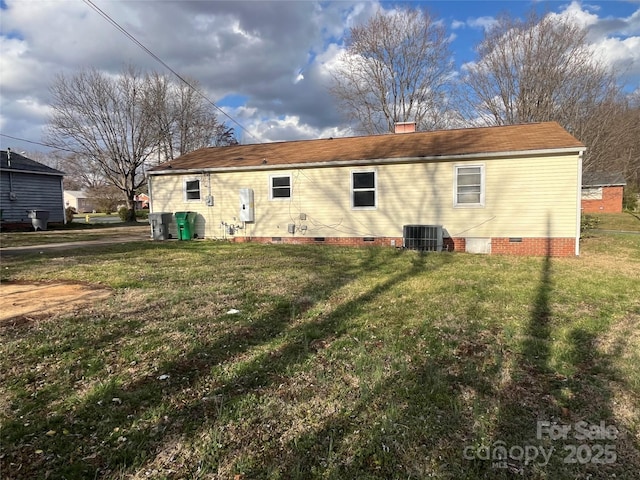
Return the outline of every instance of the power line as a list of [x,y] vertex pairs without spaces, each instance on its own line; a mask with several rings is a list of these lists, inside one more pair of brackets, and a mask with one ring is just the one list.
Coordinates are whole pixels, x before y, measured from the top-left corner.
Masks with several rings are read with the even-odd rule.
[[202,97],[206,101],[210,104],[217,110],[239,127],[251,137],[260,143],[260,139],[252,133],[240,123],[228,114],[218,106],[203,93],[197,89],[188,81],[142,43],[134,36],[112,18],[105,12],[98,7],[90,0],[83,0],[86,4],[94,10],[119,31],[133,42],[155,60],[167,69],[181,81]]
[[54,145],[44,143],[25,139],[2,133],[0,133],[0,136],[27,143],[33,144],[50,148],[57,150],[66,151],[72,153],[76,153],[75,151],[65,148]]
[[[98,7],[90,0],[82,0],[124,35],[137,45],[155,60],[176,76],[181,81],[198,94],[215,108],[237,125],[250,136],[259,142],[260,140],[241,124],[225,112],[206,96],[178,73],[159,57],[155,54],[124,28],[120,25],[105,12]],[[310,178],[301,171],[300,173],[308,179]],[[333,229],[339,231],[337,228],[333,227]]]

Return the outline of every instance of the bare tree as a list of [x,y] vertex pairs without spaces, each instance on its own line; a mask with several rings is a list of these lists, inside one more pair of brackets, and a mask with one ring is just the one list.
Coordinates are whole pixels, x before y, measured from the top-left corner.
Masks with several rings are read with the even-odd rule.
[[24,151],[20,152],[20,154],[30,159],[42,164],[58,170],[64,170],[63,165],[63,157],[57,152],[47,152],[36,150],[32,150],[30,151]]
[[532,12],[526,20],[514,19],[507,15],[500,17],[496,25],[487,32],[477,48],[479,60],[467,67],[461,83],[465,86],[462,105],[470,122],[478,124],[499,125],[547,121],[556,121],[582,141],[588,144],[589,150],[586,165],[602,163],[603,159],[596,158],[597,144],[601,140],[598,130],[615,121],[609,106],[618,103],[619,93],[614,72],[599,61],[587,40],[587,31],[570,18],[550,15],[540,16]]
[[51,88],[53,100],[48,132],[48,141],[53,145],[70,150],[85,159],[90,170],[97,170],[113,185],[123,192],[129,213],[128,220],[135,221],[135,206],[134,197],[138,188],[146,182],[141,168],[154,151],[157,136],[145,108],[145,78],[131,66],[124,69],[118,77],[111,77],[94,69],[88,69],[69,77],[62,75],[57,76]]
[[351,28],[346,49],[337,68],[333,73],[333,83],[330,91],[349,120],[357,122],[356,128],[364,133],[372,134],[393,131],[395,122],[415,121],[421,131],[442,127],[446,122],[447,87],[451,83],[453,66],[449,49],[449,41],[445,28],[424,10],[407,8],[385,13],[380,11],[365,24]]
[[175,158],[174,151],[174,139],[175,135],[174,128],[174,115],[171,97],[171,83],[167,77],[156,72],[147,75],[146,82],[145,108],[150,116],[150,120],[154,126],[157,148],[156,146],[157,163]]
[[173,83],[167,76],[152,72],[147,78],[148,85],[147,98],[147,108],[154,122],[158,137],[158,159],[164,161],[203,147],[214,145],[218,146],[236,143],[232,129],[223,124],[218,122],[213,105],[200,94],[200,86],[196,79],[187,78],[187,83]]
[[591,149],[590,155],[585,159],[584,166],[585,170],[617,172],[623,173],[630,189],[637,189],[640,185],[640,90],[634,94],[621,98],[617,101],[600,105],[600,106],[589,119],[592,128],[586,129],[584,141]]
[[640,87],[634,93],[629,96],[629,107],[627,115],[622,121],[620,125],[620,129],[626,132],[625,140],[622,144],[623,146],[620,157],[623,164],[626,178],[633,184],[636,193],[640,191]]
[[[211,105],[207,103],[199,93],[188,85],[182,83],[175,86],[175,93],[173,102],[174,119],[177,128],[179,149],[179,155],[204,147],[212,145],[215,132],[218,123]],[[196,80],[191,80],[190,85],[197,84]]]
[[63,182],[66,190],[88,190],[105,184],[105,179],[100,170],[87,161],[80,155],[71,153],[60,160],[61,169],[65,174]]
[[172,83],[166,76],[155,73],[143,74],[132,67],[126,67],[116,78],[92,69],[83,70],[72,76],[58,75],[51,88],[53,100],[48,132],[48,142],[57,147],[72,151],[74,155],[68,159],[68,165],[84,186],[93,187],[105,181],[119,189],[123,194],[129,211],[128,220],[135,220],[135,196],[145,184],[144,166],[173,158],[190,151],[222,140],[232,144],[234,131],[217,122],[210,103],[193,88],[198,84],[192,80],[189,85]]
[[24,156],[43,164],[61,171],[64,173],[63,186],[65,190],[86,190],[103,185],[106,183],[103,175],[96,168],[89,168],[88,162],[82,157],[76,154],[59,150],[46,152],[40,151],[23,152]]
[[96,185],[86,189],[89,198],[97,211],[110,214],[118,210],[118,206],[122,201],[122,196],[120,190],[112,185],[104,184],[100,185]]
[[214,146],[227,146],[236,145],[239,143],[235,136],[234,128],[228,126],[224,124],[218,124],[215,129],[214,142],[213,141]]

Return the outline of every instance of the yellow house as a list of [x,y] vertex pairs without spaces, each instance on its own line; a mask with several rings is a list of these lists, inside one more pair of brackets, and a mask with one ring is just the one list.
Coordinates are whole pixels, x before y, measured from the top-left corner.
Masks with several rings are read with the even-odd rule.
[[506,254],[567,256],[579,254],[581,186],[583,144],[554,122],[533,124],[299,141],[203,148],[156,167],[148,172],[152,212],[195,212],[194,237],[274,243],[308,243],[354,245],[383,245],[409,248]]

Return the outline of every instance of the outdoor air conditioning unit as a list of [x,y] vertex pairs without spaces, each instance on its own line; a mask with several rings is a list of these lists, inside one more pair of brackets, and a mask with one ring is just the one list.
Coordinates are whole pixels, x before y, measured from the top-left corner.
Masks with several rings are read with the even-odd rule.
[[405,225],[403,228],[403,248],[421,251],[427,251],[440,252],[443,248],[443,229],[442,225]]

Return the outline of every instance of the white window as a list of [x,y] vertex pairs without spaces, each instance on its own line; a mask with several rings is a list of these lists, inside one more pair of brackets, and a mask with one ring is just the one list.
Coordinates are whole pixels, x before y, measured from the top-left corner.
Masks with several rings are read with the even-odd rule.
[[352,207],[359,209],[369,209],[377,207],[376,182],[376,171],[356,171],[351,173],[352,199]]
[[582,188],[582,199],[587,200],[602,200],[602,187],[586,187]]
[[454,206],[466,206],[475,207],[484,206],[485,198],[485,184],[484,165],[472,165],[468,166],[455,166],[454,191]]
[[200,180],[186,180],[184,188],[185,198],[186,201],[196,201],[200,200],[201,196],[200,189]]
[[291,175],[284,175],[280,176],[270,176],[270,199],[287,199],[291,198]]

